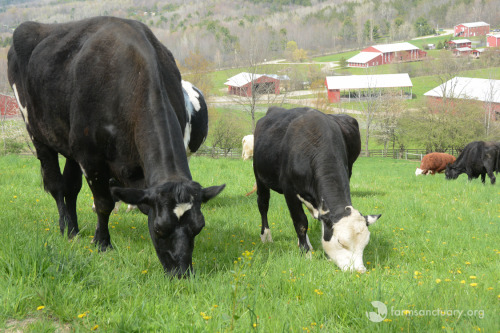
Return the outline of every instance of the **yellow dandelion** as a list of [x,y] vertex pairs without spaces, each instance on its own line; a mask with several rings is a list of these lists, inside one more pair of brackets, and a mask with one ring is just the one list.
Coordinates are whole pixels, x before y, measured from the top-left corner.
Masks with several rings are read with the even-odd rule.
[[217,308],[219,306],[216,304],[212,306],[215,308]]
[[392,322],[392,320],[391,319],[387,319],[387,318],[382,321],[387,322]]
[[461,280],[460,282],[461,284],[465,284],[467,282],[465,280]]
[[92,329],[94,331],[98,329],[99,325],[94,325],[96,326],[92,327],[91,331]]
[[257,326],[257,324],[255,323],[253,323],[253,327],[256,328]]
[[81,313],[83,314],[79,314],[78,317],[78,318],[82,318],[86,317],[87,314],[85,313]]
[[476,279],[476,276],[470,276],[470,279]]
[[407,315],[411,313],[410,312],[409,310],[404,310],[403,313],[403,315]]
[[141,270],[141,274],[147,274],[148,270],[146,269],[142,271]]
[[476,283],[470,283],[470,286],[475,287],[479,284]]
[[440,282],[441,284],[441,279],[436,279],[435,282],[439,284]]
[[450,279],[446,278],[448,279],[446,279],[443,281],[449,282],[452,280]]
[[486,289],[490,291],[494,289],[493,287],[489,287],[489,288]]
[[42,305],[43,306],[38,306],[37,308],[37,312],[38,311],[42,310],[46,307]]
[[464,263],[467,265],[471,265],[471,263],[467,261],[467,262]]

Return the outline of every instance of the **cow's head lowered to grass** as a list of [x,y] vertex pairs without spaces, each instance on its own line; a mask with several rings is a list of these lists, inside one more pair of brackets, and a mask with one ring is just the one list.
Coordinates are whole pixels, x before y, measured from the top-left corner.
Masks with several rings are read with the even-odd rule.
[[363,252],[370,239],[370,233],[367,227],[376,222],[381,215],[372,215],[364,216],[351,206],[345,207],[345,215],[335,223],[332,221],[336,220],[328,213],[319,217],[322,222],[323,228],[322,245],[325,252],[330,259],[343,271],[356,271],[360,273],[367,272],[363,262]]
[[148,217],[148,225],[153,244],[166,273],[179,277],[192,273],[192,257],[194,246],[194,238],[202,229],[205,225],[204,217],[201,211],[201,204],[213,198],[223,190],[225,185],[202,188],[200,184],[193,181],[186,182],[170,182],[146,189],[132,189],[115,187],[111,188],[113,196],[127,203],[135,205],[144,205],[149,208]]

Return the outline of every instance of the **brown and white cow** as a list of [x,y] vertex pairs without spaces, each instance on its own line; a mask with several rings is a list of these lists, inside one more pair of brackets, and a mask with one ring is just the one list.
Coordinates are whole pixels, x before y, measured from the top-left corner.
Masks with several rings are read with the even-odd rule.
[[[63,24],[22,23],[14,32],[12,45],[8,54],[8,78],[17,99],[26,125],[41,164],[44,187],[55,199],[59,213],[59,230],[71,237],[79,232],[76,210],[77,197],[81,189],[83,173],[93,194],[98,222],[93,240],[102,251],[112,247],[108,226],[109,216],[115,204],[114,198],[139,206],[142,212],[148,215],[148,225],[152,241],[159,259],[166,273],[179,277],[192,272],[192,258],[195,237],[206,224],[200,206],[223,190],[224,185],[205,188],[193,180],[189,169],[186,149],[191,135],[180,74],[172,54],[154,35],[148,27],[137,21],[102,16]],[[62,174],[59,165],[59,153],[67,159]]]
[[415,174],[417,176],[421,174],[423,175],[440,173],[445,170],[447,165],[455,162],[456,158],[452,155],[444,153],[434,152],[424,156],[421,161],[420,168],[417,168]]

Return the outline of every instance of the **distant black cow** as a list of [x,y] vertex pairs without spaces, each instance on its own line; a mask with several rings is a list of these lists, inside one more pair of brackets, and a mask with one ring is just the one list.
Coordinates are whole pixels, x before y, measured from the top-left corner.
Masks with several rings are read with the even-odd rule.
[[456,179],[461,173],[467,173],[469,181],[480,176],[483,184],[487,173],[492,184],[495,184],[496,178],[494,174],[500,172],[500,143],[494,142],[475,141],[468,144],[466,146],[454,163],[447,166],[445,171],[446,179]]
[[[76,200],[82,185],[82,171],[86,178],[94,197],[98,219],[94,240],[103,251],[111,247],[108,220],[114,205],[113,197],[138,206],[147,215],[150,234],[158,256],[166,272],[178,276],[191,271],[194,238],[206,224],[200,208],[202,203],[217,195],[225,186],[216,186],[204,189],[192,180],[186,153],[190,140],[190,133],[187,129],[188,119],[180,74],[170,51],[160,43],[149,29],[140,22],[110,17],[97,17],[75,22],[60,24],[45,24],[26,22],[20,25],[13,34],[13,45],[8,52],[8,76],[41,164],[44,187],[55,198],[60,216],[59,224],[62,234],[67,226],[70,237],[78,233]],[[59,168],[58,153],[67,158],[62,175]],[[110,187],[110,178],[122,187]]]
[[271,190],[284,194],[297,234],[300,248],[307,252],[312,248],[307,235],[308,221],[301,204],[309,209],[313,217],[322,221],[323,229],[322,244],[327,255],[343,270],[367,271],[363,263],[363,251],[369,240],[369,232],[367,226],[375,222],[381,215],[363,216],[351,206],[349,175],[360,148],[359,132],[343,130],[342,125],[347,123],[352,130],[357,127],[357,122],[345,116],[340,117],[324,114],[317,110],[302,108],[288,110],[280,108],[272,107],[263,118],[258,121],[255,131],[255,140],[253,165],[257,185],[258,205],[262,220],[261,238],[263,242],[272,240],[267,218]]

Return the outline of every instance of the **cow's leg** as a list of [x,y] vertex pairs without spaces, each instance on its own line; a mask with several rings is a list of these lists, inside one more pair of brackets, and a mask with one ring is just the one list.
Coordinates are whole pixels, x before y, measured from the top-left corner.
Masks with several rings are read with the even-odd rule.
[[302,202],[298,199],[296,195],[292,194],[285,194],[285,197],[287,204],[298,238],[299,243],[299,247],[302,251],[307,252],[313,248],[310,245],[309,240],[307,234],[308,226],[308,222],[307,217],[302,206]]
[[109,248],[112,248],[108,226],[109,218],[110,215],[115,206],[115,203],[111,195],[109,188],[109,176],[107,171],[89,168],[89,170],[86,175],[88,184],[93,194],[96,214],[98,218],[95,234],[92,242],[98,245],[98,246],[101,251],[105,251]]
[[68,235],[72,236],[76,235],[79,231],[77,216],[76,210],[77,198],[82,186],[82,172],[78,164],[72,159],[67,159],[66,162],[63,173],[64,184],[65,186],[64,193],[65,201],[68,212],[70,219],[68,222]]
[[[59,214],[59,225],[61,233],[63,234],[67,226],[73,227],[68,229],[68,237],[71,237],[79,231],[74,229],[74,222],[71,221],[71,216],[66,205],[64,196],[66,188],[65,183],[65,179],[61,173],[59,164],[58,153],[47,146],[35,140],[32,140],[37,152],[37,157],[40,161],[41,165],[42,177],[45,191],[49,192],[53,197],[55,199]],[[67,180],[69,181],[69,176]]]
[[261,238],[262,242],[272,242],[271,232],[269,228],[268,220],[267,215],[269,207],[270,193],[270,189],[261,182],[257,181],[257,201],[259,210],[261,217]]
[[482,172],[484,173],[481,173],[481,180],[484,185],[485,183],[485,181],[486,173]]

